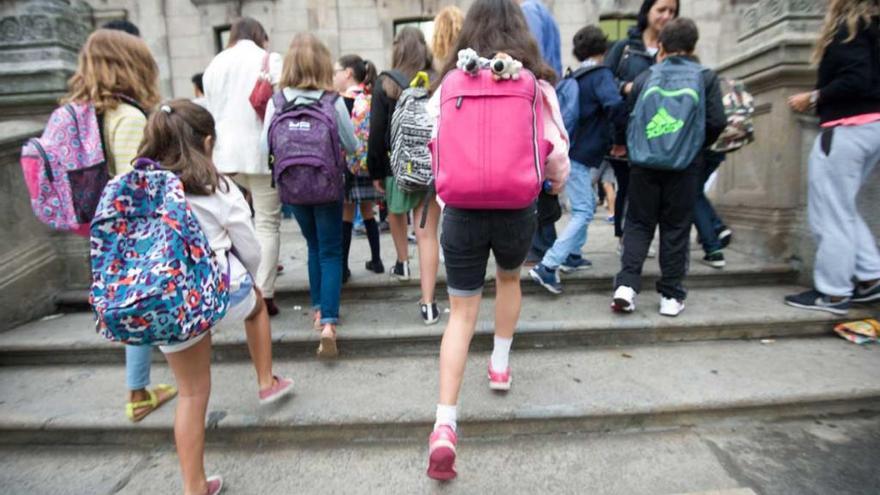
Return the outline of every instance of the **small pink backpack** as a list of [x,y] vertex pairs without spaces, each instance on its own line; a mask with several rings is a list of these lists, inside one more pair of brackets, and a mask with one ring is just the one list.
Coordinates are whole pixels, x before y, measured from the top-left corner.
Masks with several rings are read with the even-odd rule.
[[102,142],[100,123],[93,104],[67,103],[53,112],[41,137],[29,139],[23,146],[20,162],[31,200],[31,206],[37,218],[54,229],[70,231],[83,236],[89,236],[89,225],[94,215],[102,192],[110,177]]
[[495,80],[490,69],[481,69],[474,75],[459,69],[453,69],[444,79],[440,89],[440,111],[436,137],[430,144],[436,192],[445,204],[462,209],[518,209],[527,207],[535,201],[542,187],[546,159],[552,149],[552,144],[544,138],[542,94],[535,76],[526,69],[521,70],[519,79]]

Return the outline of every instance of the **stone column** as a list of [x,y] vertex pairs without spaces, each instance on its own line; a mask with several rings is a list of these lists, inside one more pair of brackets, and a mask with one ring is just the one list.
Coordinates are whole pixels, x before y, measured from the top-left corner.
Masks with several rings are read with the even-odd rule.
[[741,54],[720,64],[717,69],[722,76],[742,79],[756,99],[755,125],[756,142],[730,155],[720,170],[715,192],[715,204],[720,214],[735,231],[734,249],[765,257],[806,260],[808,266],[814,250],[805,222],[806,198],[807,156],[817,132],[817,122],[814,117],[798,115],[790,110],[786,102],[787,96],[811,89],[815,83],[816,69],[810,63],[812,48],[824,14],[825,4],[824,0],[760,0],[744,9],[740,34],[736,51]]

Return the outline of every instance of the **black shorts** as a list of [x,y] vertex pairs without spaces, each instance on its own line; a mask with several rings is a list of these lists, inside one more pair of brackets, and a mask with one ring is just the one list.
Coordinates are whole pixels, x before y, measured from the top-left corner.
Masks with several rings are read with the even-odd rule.
[[537,225],[536,207],[532,205],[524,209],[516,210],[467,210],[448,207],[444,209],[441,242],[446,265],[448,293],[453,296],[464,297],[479,295],[483,287],[490,250],[494,255],[498,269],[502,271],[518,271],[527,256]]

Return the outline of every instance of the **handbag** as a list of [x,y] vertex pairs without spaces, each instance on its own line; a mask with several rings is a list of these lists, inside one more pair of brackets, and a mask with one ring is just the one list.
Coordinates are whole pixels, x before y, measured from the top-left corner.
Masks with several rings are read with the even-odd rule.
[[249,101],[259,117],[261,121],[264,120],[267,106],[269,100],[272,96],[273,92],[273,88],[269,72],[269,53],[267,52],[263,60],[261,71],[249,97]]

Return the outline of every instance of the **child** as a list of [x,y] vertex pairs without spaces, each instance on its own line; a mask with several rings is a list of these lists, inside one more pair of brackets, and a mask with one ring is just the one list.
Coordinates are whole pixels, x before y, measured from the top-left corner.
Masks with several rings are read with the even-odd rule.
[[[183,99],[166,102],[150,117],[138,155],[161,164],[164,169],[174,172],[183,184],[187,200],[212,248],[218,256],[221,269],[230,276],[229,306],[223,321],[235,323],[244,321],[249,351],[256,371],[259,388],[258,398],[261,404],[273,403],[293,391],[293,380],[274,375],[272,371],[271,332],[268,312],[261,293],[253,282],[260,263],[260,247],[252,224],[250,210],[239,189],[218,173],[211,160],[215,136],[215,125],[211,114],[201,106]],[[206,479],[204,464],[205,415],[211,388],[210,372],[211,332],[206,332],[193,339],[176,345],[160,346],[180,386],[180,396],[175,419],[175,437],[186,494],[219,493],[223,482],[219,476]]]
[[[440,480],[456,477],[455,462],[457,404],[469,346],[476,326],[489,253],[493,251],[496,261],[495,347],[488,367],[490,389],[510,390],[511,375],[508,359],[514,330],[521,308],[520,268],[528,253],[537,222],[535,204],[518,209],[468,209],[446,206],[443,216],[443,233],[441,241],[444,253],[451,310],[440,348],[440,394],[434,430],[429,439],[429,477]],[[543,114],[519,116],[531,134],[532,118],[542,118],[544,139],[553,147],[546,164],[546,176],[550,181],[553,193],[558,193],[564,185],[569,168],[567,139],[554,90],[550,84],[555,80],[555,72],[543,62],[534,39],[530,36],[521,10],[513,0],[477,0],[468,11],[454,54],[469,47],[486,58],[503,52],[518,60],[539,79],[539,89],[534,97],[544,99],[542,104],[523,103],[531,110],[543,107]],[[436,90],[429,104],[429,112],[440,118],[434,132],[444,126],[440,108],[441,87]],[[456,69],[456,58],[451,56],[443,71],[444,75]],[[435,148],[435,171],[443,171],[442,156]],[[496,107],[486,111],[497,116],[507,109]],[[443,184],[438,176],[438,194],[444,195]],[[496,100],[487,97],[480,103],[487,106]],[[455,111],[455,99],[451,99],[448,108]],[[503,197],[494,197],[490,200],[505,201]],[[506,83],[497,82],[499,89]]]
[[[617,312],[632,312],[635,308],[635,296],[641,289],[641,272],[655,229],[659,223],[661,276],[656,288],[661,295],[660,314],[675,317],[683,311],[686,292],[682,282],[687,271],[689,238],[700,175],[703,153],[697,152],[689,166],[679,171],[654,165],[650,168],[638,162],[633,147],[633,133],[637,132],[655,142],[688,135],[695,130],[684,124],[683,118],[693,125],[706,125],[702,150],[714,143],[727,124],[717,76],[710,70],[698,65],[693,56],[698,38],[697,26],[690,19],[679,18],[669,22],[660,33],[659,40],[658,65],[636,78],[628,99],[628,107],[632,110],[655,71],[689,71],[699,74],[705,98],[696,105],[705,105],[705,122],[685,116],[671,116],[662,105],[644,129],[635,129],[636,116],[630,121],[628,147],[633,163],[630,179],[630,192],[626,216],[620,272],[616,275],[612,309]],[[694,90],[688,87],[677,93],[686,97]],[[674,87],[650,92],[663,95],[665,90],[675,94]],[[668,156],[668,162],[672,164],[683,157]]]
[[[308,266],[311,301],[314,309],[315,328],[321,330],[321,343],[317,351],[319,357],[328,358],[337,357],[336,336],[336,327],[339,317],[339,303],[341,292],[342,262],[342,226],[343,192],[340,188],[338,198],[322,204],[292,204],[291,208],[308,245]],[[332,92],[333,80],[333,67],[330,52],[318,38],[311,34],[302,33],[295,36],[284,59],[280,85],[282,89],[280,94],[285,102],[312,102],[312,106],[324,105],[324,100],[332,100],[335,111],[329,109],[329,117],[333,119],[342,146],[347,153],[355,153],[358,144],[348,111],[342,99]],[[262,150],[268,156],[271,146],[273,157],[278,154],[283,144],[295,139],[294,135],[284,134],[284,143],[269,134],[271,125],[276,116],[278,94],[269,101],[261,141]],[[343,169],[330,171],[342,178]],[[281,188],[276,169],[276,184]],[[278,108],[278,116],[284,113]]]
[[[103,146],[111,176],[131,171],[131,163],[137,155],[137,148],[142,139],[146,120],[144,109],[151,109],[159,102],[158,67],[146,44],[137,36],[118,29],[99,29],[91,34],[80,52],[77,69],[69,82],[69,91],[63,102],[91,103],[99,115],[103,116]],[[137,422],[177,395],[176,387],[161,383],[150,389],[150,346],[126,346],[126,380],[129,391],[126,414],[131,421]]]
[[569,155],[571,162],[571,174],[565,188],[571,205],[571,218],[552,246],[545,254],[541,262],[528,272],[532,279],[553,294],[561,294],[562,287],[557,270],[567,273],[590,266],[590,262],[582,257],[581,251],[587,239],[588,227],[593,218],[596,202],[592,184],[593,179],[611,146],[611,126],[625,126],[627,117],[624,101],[620,95],[611,69],[602,65],[607,45],[607,38],[601,29],[596,26],[587,26],[576,33],[573,40],[574,47],[573,54],[582,64],[572,76],[577,82],[579,89],[578,106],[578,124],[570,138],[572,143]]
[[374,216],[375,202],[382,199],[383,195],[374,188],[366,167],[367,148],[372,85],[376,78],[376,69],[372,62],[366,61],[357,55],[347,55],[339,58],[334,69],[333,82],[335,90],[341,94],[349,111],[358,141],[358,150],[353,154],[347,155],[346,186],[346,200],[343,207],[343,268],[342,283],[346,283],[351,274],[348,262],[355,216],[355,207],[359,205],[371,252],[371,258],[365,265],[366,269],[375,273],[384,273],[384,266],[381,260],[380,251],[379,228]]
[[[401,30],[395,38],[392,51],[392,70],[379,75],[373,94],[367,161],[370,175],[376,188],[385,194],[388,218],[397,256],[396,264],[390,270],[391,276],[401,280],[410,280],[410,272],[408,248],[407,219],[409,212],[413,213],[415,235],[418,246],[419,258],[421,297],[419,304],[420,313],[423,323],[427,325],[436,324],[440,318],[435,299],[436,274],[439,268],[439,253],[438,232],[440,209],[435,199],[424,191],[410,192],[403,191],[397,184],[390,162],[391,142],[391,123],[398,99],[418,72],[425,70],[431,64],[429,52],[422,32],[416,28],[408,27]],[[423,208],[428,208],[425,227],[420,227]]]

